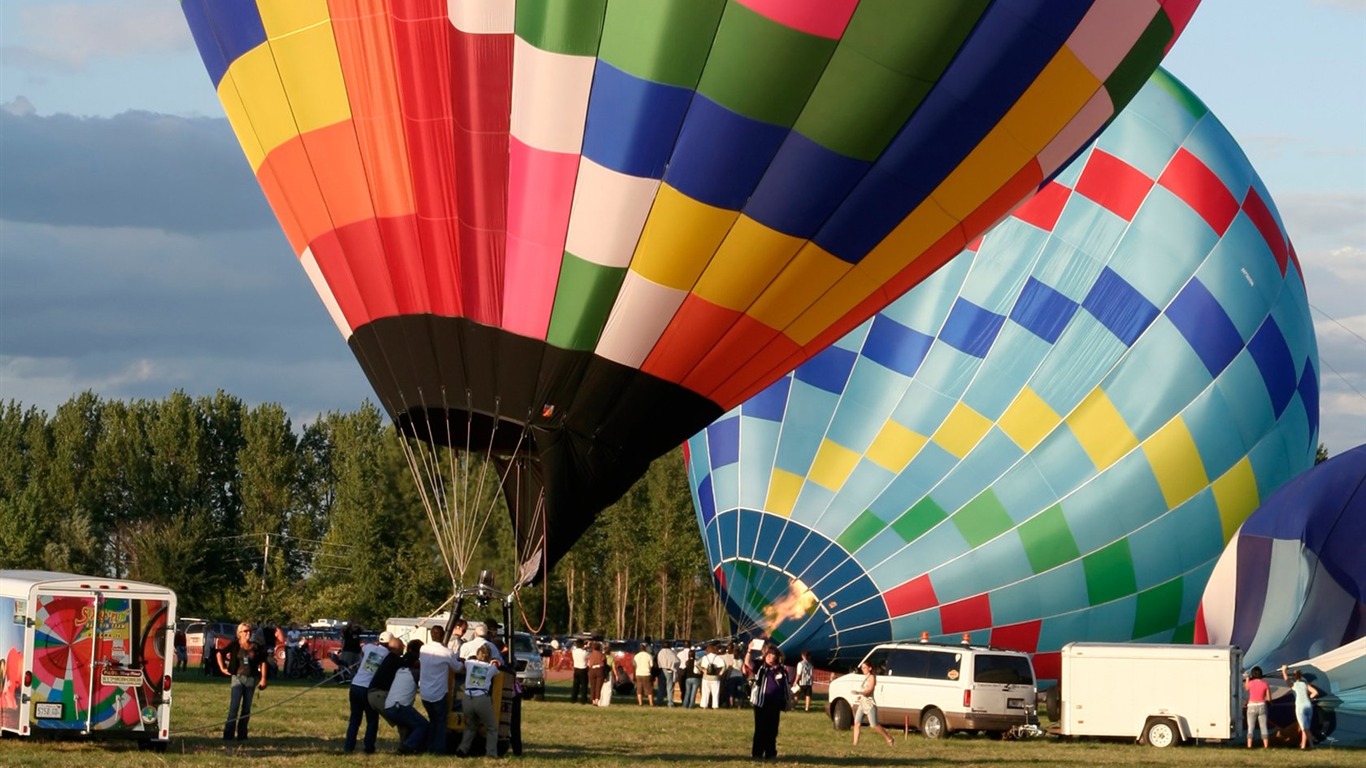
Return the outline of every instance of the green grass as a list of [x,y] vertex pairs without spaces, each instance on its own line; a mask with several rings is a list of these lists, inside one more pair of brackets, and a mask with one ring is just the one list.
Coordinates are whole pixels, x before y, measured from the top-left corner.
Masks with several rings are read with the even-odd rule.
[[[227,683],[189,673],[175,683],[172,744],[164,755],[138,751],[132,742],[23,740],[8,737],[0,742],[0,765],[51,768],[62,766],[180,766],[237,765],[330,768],[348,765],[397,766],[444,766],[456,764],[455,758],[397,757],[394,729],[382,724],[378,755],[340,755],[348,711],[345,687],[326,684],[314,689],[295,681],[273,683],[257,701],[247,745],[224,750],[219,736],[228,698]],[[937,743],[895,730],[896,744],[888,747],[871,731],[854,747],[849,732],[836,732],[814,700],[812,711],[783,714],[777,765],[830,766],[951,766],[1054,765],[1086,767],[1108,765],[1277,766],[1354,766],[1362,764],[1363,751],[1321,749],[1304,753],[1292,748],[1275,748],[1272,754],[1235,746],[1200,746],[1159,750],[1127,743],[1065,741],[1047,737],[1017,743],[960,735]],[[749,754],[752,720],[748,710],[691,710],[637,707],[633,698],[620,697],[607,709],[568,704],[568,683],[550,682],[547,701],[523,704],[525,755],[505,762],[532,767],[609,766],[752,766]]]

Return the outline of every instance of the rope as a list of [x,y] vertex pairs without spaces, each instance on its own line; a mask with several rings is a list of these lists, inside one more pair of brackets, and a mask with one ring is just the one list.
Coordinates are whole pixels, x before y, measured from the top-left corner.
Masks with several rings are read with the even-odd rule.
[[[213,729],[220,729],[229,724],[235,724],[239,721],[280,707],[312,691],[337,679],[343,674],[340,670],[291,696],[273,704],[260,708],[254,707],[249,714],[239,716],[230,720],[216,721],[203,725],[188,727],[181,727],[177,726],[174,730],[175,733],[191,733]],[[256,697],[263,696],[265,689],[256,691]]]

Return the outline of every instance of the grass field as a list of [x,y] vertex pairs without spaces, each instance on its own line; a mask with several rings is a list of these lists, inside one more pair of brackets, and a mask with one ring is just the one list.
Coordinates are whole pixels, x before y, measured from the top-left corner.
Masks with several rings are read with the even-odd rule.
[[[243,765],[330,768],[347,765],[450,765],[456,758],[397,756],[394,729],[382,724],[377,755],[341,755],[347,712],[346,688],[329,684],[312,689],[297,681],[273,683],[257,700],[249,742],[225,750],[219,736],[229,694],[225,680],[208,681],[191,672],[176,682],[172,742],[166,754],[138,751],[133,743],[4,739],[0,744],[0,766],[98,766],[105,768],[166,765],[177,766]],[[783,715],[777,765],[833,766],[1178,765],[1201,766],[1358,766],[1366,764],[1366,751],[1321,749],[1301,753],[1298,749],[1246,750],[1240,745],[1205,745],[1159,750],[1127,743],[1072,742],[1046,737],[1025,741],[998,741],[982,737],[959,736],[936,742],[895,731],[896,745],[889,746],[871,732],[854,747],[849,732],[836,732],[814,700],[811,711]],[[568,683],[551,681],[546,701],[524,703],[524,755],[498,762],[533,767],[608,766],[701,766],[753,765],[749,757],[752,717],[748,710],[690,710],[640,707],[622,697],[605,709],[568,704]]]

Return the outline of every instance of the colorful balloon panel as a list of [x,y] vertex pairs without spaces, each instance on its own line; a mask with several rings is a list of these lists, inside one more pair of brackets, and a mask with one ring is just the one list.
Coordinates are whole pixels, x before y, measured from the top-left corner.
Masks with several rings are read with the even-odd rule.
[[866,318],[927,274],[1048,180],[1131,98],[1185,26],[1199,0],[906,3],[860,0],[183,0],[182,7],[229,120],[301,264],[399,427],[439,443],[470,433],[472,443],[534,454],[541,461],[555,547],[566,545],[656,457]]
[[1313,462],[1318,428],[1317,352],[1301,271],[1269,195],[1233,139],[1197,97],[1160,70],[1106,131],[1037,196],[911,292],[688,441],[690,481],[710,561],[731,617],[742,627],[768,627],[789,651],[808,649],[825,664],[847,667],[877,642],[931,636],[956,641],[960,637],[1035,652],[1040,676],[1056,676],[1057,650],[1069,641],[1190,641],[1199,597],[1215,560],[1240,523],[1269,493]]
[[1271,669],[1330,652],[1366,637],[1366,510],[1366,448],[1365,444],[1331,458],[1294,478],[1268,497],[1241,526],[1220,557],[1202,596],[1196,639],[1202,642],[1240,645],[1249,664]]

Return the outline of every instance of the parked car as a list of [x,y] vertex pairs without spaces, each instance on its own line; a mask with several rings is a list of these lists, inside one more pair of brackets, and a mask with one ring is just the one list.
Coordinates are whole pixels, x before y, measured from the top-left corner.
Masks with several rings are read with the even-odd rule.
[[185,630],[187,653],[187,663],[191,666],[199,666],[206,676],[221,676],[214,657],[215,653],[225,647],[235,638],[236,624],[224,621],[208,621],[200,620],[186,625]]
[[[983,731],[1002,735],[1015,725],[1026,725],[1035,706],[1036,684],[1030,657],[1025,653],[983,646],[922,643],[879,644],[865,657],[878,677],[873,696],[877,703],[879,721],[884,725],[900,724],[920,731],[926,738],[941,739],[956,731]],[[826,711],[836,729],[845,730],[851,727],[864,674],[856,671],[831,680]]]
[[534,698],[538,700],[545,700],[545,673],[544,658],[539,654],[533,635],[523,632],[514,632],[512,636],[512,649],[515,660],[517,680],[521,687],[523,698]]

